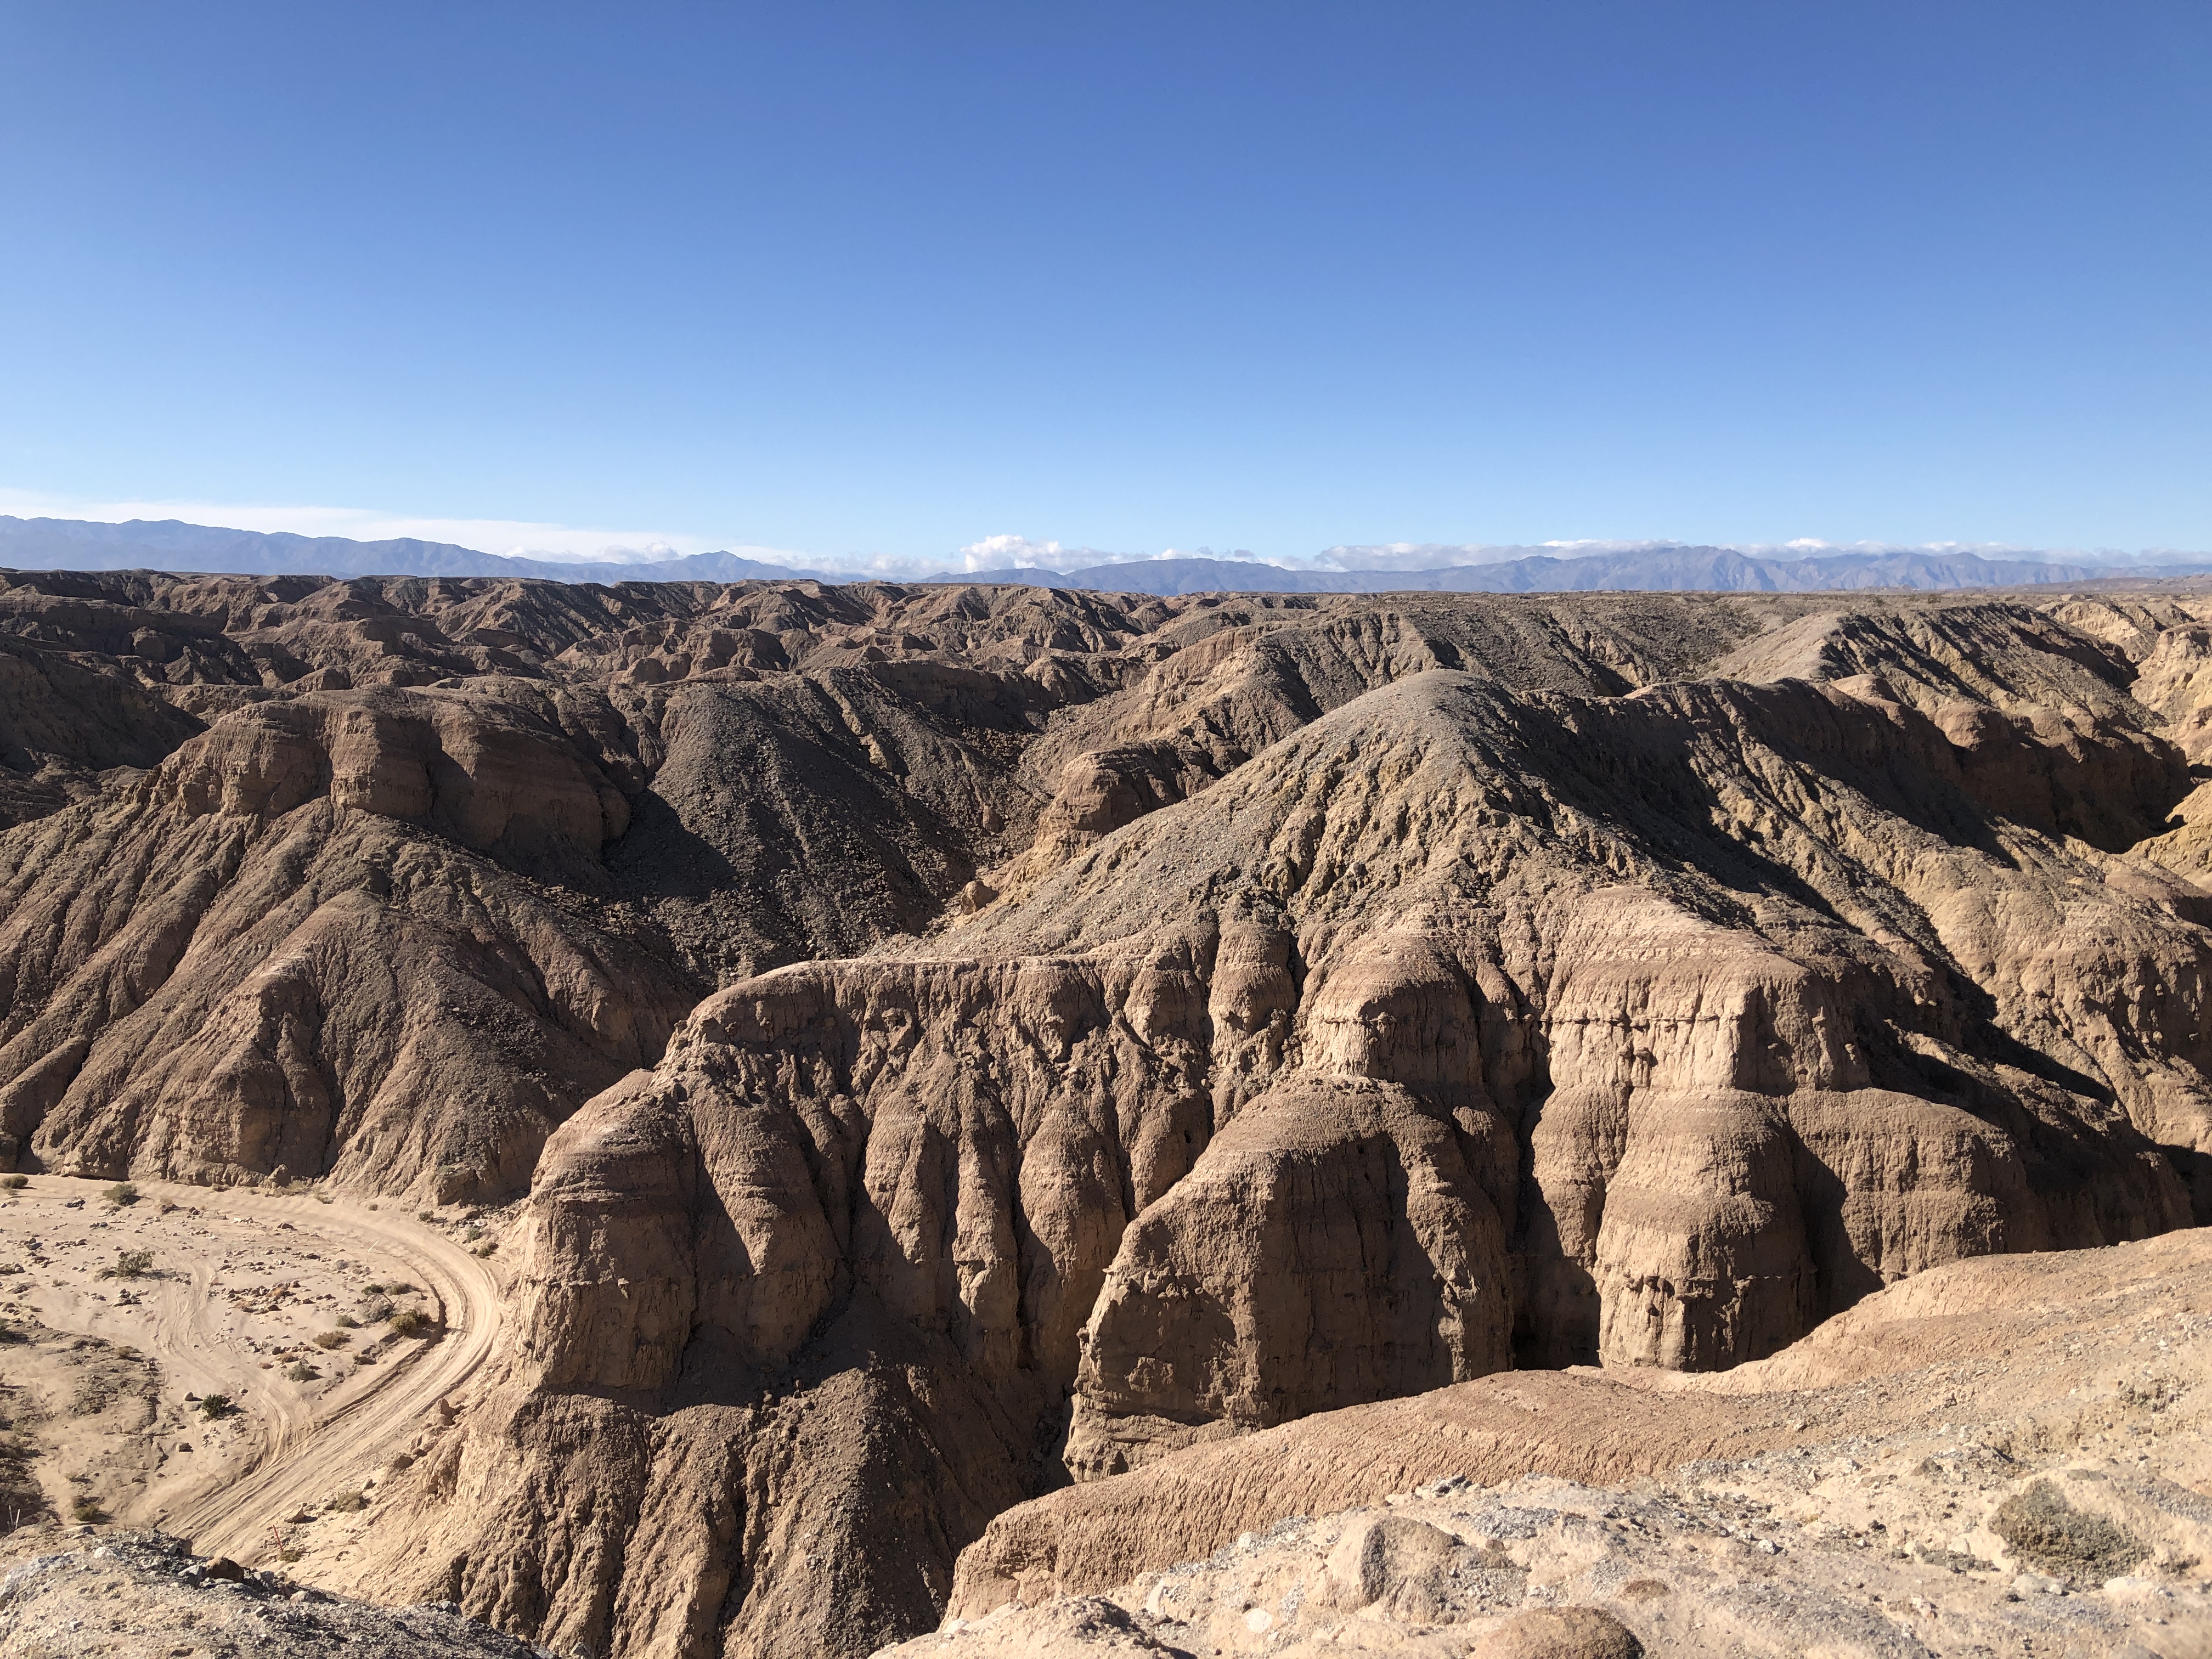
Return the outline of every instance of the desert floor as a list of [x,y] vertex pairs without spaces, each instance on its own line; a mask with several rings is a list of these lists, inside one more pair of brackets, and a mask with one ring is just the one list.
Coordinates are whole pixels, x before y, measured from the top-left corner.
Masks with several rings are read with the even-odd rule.
[[[0,1505],[27,1519],[43,1505],[58,1520],[154,1527],[190,1540],[198,1552],[246,1562],[335,1567],[376,1516],[377,1486],[460,1408],[493,1346],[501,1313],[495,1250],[501,1218],[463,1208],[418,1212],[297,1188],[216,1189],[138,1182],[134,1202],[118,1203],[112,1183],[40,1175],[18,1189],[0,1188],[0,1412],[9,1431]],[[222,1395],[229,1413],[211,1417],[205,1402]],[[405,1335],[410,1310],[424,1322]]]

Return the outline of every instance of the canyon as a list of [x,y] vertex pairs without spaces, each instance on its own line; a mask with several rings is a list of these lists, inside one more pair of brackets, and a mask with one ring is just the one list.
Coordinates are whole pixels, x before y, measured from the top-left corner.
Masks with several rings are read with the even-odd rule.
[[[2187,1250],[2212,1218],[2212,588],[2184,579],[1980,593],[1128,594],[986,584],[656,583],[0,572],[0,1160],[33,1179],[250,1189],[254,1205],[370,1205],[495,1235],[464,1396],[430,1401],[342,1552],[312,1544],[288,1571],[325,1591],[443,1607],[559,1652],[695,1659],[866,1653],[963,1620],[957,1644],[1172,1644],[1158,1576],[1304,1516],[1267,1546],[1271,1593],[1352,1616],[1391,1599],[1333,1553],[1396,1497],[1447,1533],[1462,1481],[1577,1480],[1583,1518],[1752,1429],[1730,1454],[1771,1497],[1788,1444],[1753,1395],[1867,1385],[1848,1343],[1928,1285],[2034,1285],[1999,1268]],[[1941,1424],[1858,1406],[1838,1436],[1900,1445]],[[1496,1432],[1525,1396],[1583,1425],[1529,1443]],[[1620,1639],[1664,1645],[1641,1601],[1612,1600]],[[250,1537],[198,1498],[192,1528],[247,1554]]]

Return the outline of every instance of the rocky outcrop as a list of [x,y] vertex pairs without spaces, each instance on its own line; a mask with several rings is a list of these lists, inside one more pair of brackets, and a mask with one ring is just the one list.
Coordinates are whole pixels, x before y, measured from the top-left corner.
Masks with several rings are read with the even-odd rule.
[[[858,950],[896,927],[927,926],[1005,836],[1025,835],[1035,811],[1010,773],[1018,746],[1060,701],[1090,689],[1069,670],[1027,674],[1035,651],[1115,639],[1088,600],[930,592],[936,628],[967,645],[990,671],[878,647],[878,606],[832,589],[573,589],[546,584],[78,576],[15,577],[0,592],[0,675],[7,678],[0,809],[28,821],[0,846],[0,1152],[73,1171],[247,1181],[323,1174],[447,1200],[499,1199],[525,1187],[546,1134],[582,1100],[658,1054],[677,1018],[720,978],[794,957]],[[667,651],[700,630],[750,641],[747,659]]]
[[1662,596],[1153,599],[1012,589],[155,578],[11,578],[0,630],[57,685],[73,673],[153,720],[9,760],[22,823],[0,836],[0,1127],[26,1164],[226,1182],[311,1173],[439,1200],[532,1194],[514,1238],[517,1342],[352,1571],[556,1644],[643,1655],[858,1653],[935,1621],[960,1547],[1009,1504],[1348,1408],[1537,1366],[1674,1376],[1756,1364],[1881,1287],[1966,1257],[2113,1243],[2212,1215],[2212,1058],[2204,1017],[2212,902],[2172,821],[2195,782],[2175,739],[2195,705],[2177,608]]
[[[515,1393],[445,1452],[473,1507],[418,1517],[434,1531],[535,1486],[585,1497],[527,1425],[549,1402],[612,1400],[661,1433],[702,1392],[744,1413],[874,1376],[884,1350],[836,1370],[828,1345],[855,1320],[920,1353],[937,1395],[988,1403],[957,1462],[1005,1486],[1098,1476],[1322,1412],[1531,1364],[1714,1370],[1771,1355],[1874,1289],[1966,1255],[2105,1243],[2185,1224],[2191,1212],[2175,1160],[2205,1133],[2204,933],[2189,888],[2029,816],[2012,817],[1943,723],[1873,680],[1662,683],[1623,698],[1524,690],[1462,671],[1429,669],[1346,701],[1185,801],[1144,814],[930,941],[740,981],[699,1007],[654,1070],[595,1100],[550,1143],[533,1194]],[[595,1602],[542,1532],[496,1553],[464,1604],[545,1607],[546,1627],[601,1640],[634,1569]],[[753,1588],[721,1626],[729,1651],[799,1652],[827,1626],[750,1622],[808,1581],[732,1540],[700,1547],[695,1571]],[[2080,797],[2101,751],[2029,734],[2037,764]],[[878,1391],[877,1430],[904,1447],[930,1443],[916,1406]],[[856,1463],[815,1499],[855,1516],[886,1489]],[[734,1472],[717,1488],[730,1510],[792,1512]],[[2172,777],[2155,735],[2139,734],[2143,778]],[[902,1464],[902,1504],[944,1480]],[[649,1482],[635,1527],[668,1526]],[[649,1650],[689,1651],[656,1624]]]
[[2115,1249],[1960,1262],[1874,1296],[1770,1360],[1715,1376],[1637,1371],[1514,1374],[1318,1417],[1051,1495],[1003,1514],[962,1557],[944,1626],[890,1655],[1076,1656],[1117,1652],[1481,1655],[1746,1650],[1913,1655],[1964,1646],[2028,1653],[2060,1640],[2074,1653],[2197,1652],[2205,1632],[2212,1506],[2205,1503],[2201,1382],[2211,1358],[2201,1280],[2212,1236],[2200,1230]]

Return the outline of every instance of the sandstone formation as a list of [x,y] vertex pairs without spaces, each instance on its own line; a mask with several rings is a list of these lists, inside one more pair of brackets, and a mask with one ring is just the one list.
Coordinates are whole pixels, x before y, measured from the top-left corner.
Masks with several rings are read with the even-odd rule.
[[666,1656],[859,1653],[937,1624],[959,1551],[1010,1504],[1341,1410],[1536,1367],[1710,1373],[1767,1359],[1881,1287],[1966,1257],[2109,1245],[2212,1218],[2212,868],[2197,836],[2199,599],[2040,594],[1966,602],[1832,596],[1121,596],[1027,588],[155,577],[6,577],[0,854],[0,1142],[24,1167],[227,1182],[315,1176],[426,1203],[528,1198],[512,1265],[517,1335],[502,1375],[412,1471],[355,1585],[443,1601],[556,1648]]
[[1131,1474],[1069,1489],[1008,1511],[963,1556],[944,1631],[886,1654],[1060,1658],[1115,1652],[1466,1655],[1583,1652],[1821,1654],[1904,1659],[1958,1652],[2189,1659],[2212,1650],[2212,1518],[2202,1393],[2212,1358],[2211,1230],[2105,1249],[1959,1262],[1870,1297],[1779,1355],[1721,1375],[1626,1371],[1511,1374],[1313,1418],[1237,1441],[1183,1451]]

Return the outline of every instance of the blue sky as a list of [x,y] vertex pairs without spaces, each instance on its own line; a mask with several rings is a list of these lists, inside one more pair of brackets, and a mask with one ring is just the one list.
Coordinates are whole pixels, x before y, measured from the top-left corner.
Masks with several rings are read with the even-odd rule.
[[937,565],[994,534],[1129,554],[1206,546],[1285,558],[1340,543],[1638,538],[2212,549],[2212,7],[2191,3],[1297,5],[245,5],[0,0],[0,511],[161,512],[260,527],[424,530],[495,549],[747,545]]

